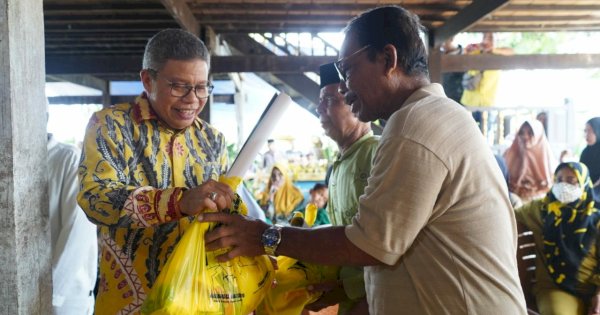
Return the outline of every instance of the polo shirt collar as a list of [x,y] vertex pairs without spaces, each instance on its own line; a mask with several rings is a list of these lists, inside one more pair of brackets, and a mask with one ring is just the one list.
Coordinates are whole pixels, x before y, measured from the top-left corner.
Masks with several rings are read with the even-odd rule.
[[344,153],[339,155],[338,160],[342,160],[349,156],[351,156],[354,152],[358,150],[362,143],[366,141],[368,139],[373,136],[373,131],[369,131],[368,133],[363,136],[358,140],[351,145]]

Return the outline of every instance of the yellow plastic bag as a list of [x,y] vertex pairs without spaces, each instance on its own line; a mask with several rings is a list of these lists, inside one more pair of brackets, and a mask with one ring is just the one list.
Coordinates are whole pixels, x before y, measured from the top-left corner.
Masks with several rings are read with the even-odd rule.
[[256,310],[256,315],[296,315],[300,314],[306,305],[316,301],[321,295],[321,293],[310,293],[306,288],[308,285],[328,281],[336,280],[339,271],[339,267],[304,263],[300,262],[295,259],[284,256],[277,257],[278,269],[276,272],[276,278],[277,284],[275,288],[271,289]]
[[[305,288],[309,285],[329,281],[337,280],[340,267],[314,264],[301,262],[296,259],[284,256],[278,256],[277,261],[278,269],[275,274],[277,284],[275,288],[271,289],[256,310],[256,315],[296,315],[300,314],[306,305],[314,302],[319,299],[322,293],[311,293]],[[310,227],[315,223],[317,209],[315,205],[309,203],[306,207],[305,212],[307,215],[304,221],[300,212],[296,212],[295,217],[296,221],[301,226],[305,224]]]
[[[271,287],[274,277],[274,270],[272,264],[267,256],[247,257],[239,257],[224,263],[217,262],[216,257],[227,249],[211,252],[205,251],[204,233],[217,227],[217,223],[202,223],[195,221],[187,230],[166,263],[142,306],[142,313],[156,315],[247,315],[255,309]],[[247,214],[247,209],[237,194],[232,211],[242,214]],[[222,177],[218,181],[228,184],[234,191],[240,182],[239,178],[230,179]]]

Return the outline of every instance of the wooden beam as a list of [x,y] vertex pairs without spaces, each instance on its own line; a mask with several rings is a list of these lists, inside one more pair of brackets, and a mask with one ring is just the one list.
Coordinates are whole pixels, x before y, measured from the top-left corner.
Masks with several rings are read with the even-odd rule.
[[285,25],[274,23],[263,24],[249,23],[234,23],[236,24],[214,25],[213,28],[216,34],[237,34],[260,33],[298,33],[305,32],[309,33],[332,32],[341,32],[343,28],[348,24],[346,23],[324,24],[285,24]]
[[565,13],[573,11],[587,12],[594,11],[600,11],[600,5],[559,4],[546,5],[546,4],[541,5],[533,4],[509,4],[503,8],[503,11],[511,11],[534,12],[540,12],[544,11],[549,12],[560,12]]
[[[323,24],[345,24],[357,15],[355,14],[295,14],[291,15],[286,12],[276,13],[261,13],[229,14],[208,14],[202,15],[202,23],[211,25],[220,24],[225,24],[229,23],[233,24],[240,23],[254,23],[267,24],[272,23],[277,24],[281,23],[286,24],[302,23]],[[445,21],[446,19],[441,14],[429,14],[418,16],[423,21]]]
[[154,34],[165,28],[171,28],[178,27],[178,24],[174,21],[172,21],[161,23],[154,21],[149,21],[142,23],[136,23],[124,25],[120,24],[108,24],[104,25],[97,23],[90,24],[82,23],[65,24],[55,25],[45,25],[45,34],[57,33],[60,35],[78,33],[90,33],[101,32],[106,33],[117,32],[123,34],[132,34],[137,35],[141,33],[150,32]]
[[105,19],[101,18],[95,19],[92,18],[88,19],[83,18],[79,20],[46,20],[44,23],[45,26],[64,26],[68,28],[73,25],[77,25],[80,27],[102,25],[102,22],[107,23],[112,23],[113,25],[117,25],[124,28],[128,27],[130,25],[138,26],[142,25],[165,24],[170,24],[173,22],[169,16],[159,19]]
[[[522,69],[558,69],[581,68],[600,68],[600,54],[548,54],[544,55],[516,55],[510,56],[488,55],[442,55],[441,60],[442,72],[466,71],[472,69],[499,69],[503,70]],[[336,57],[330,56],[286,56],[264,55],[248,55],[244,56],[212,56],[211,73],[248,72],[267,72],[284,74],[317,71],[318,65],[333,61]],[[142,56],[61,56],[46,56],[46,74],[51,75],[80,75],[85,74],[106,77],[114,76],[118,78],[123,76],[136,77],[141,69]]]
[[512,25],[499,25],[493,24],[479,23],[478,25],[470,29],[469,31],[478,32],[553,32],[576,31],[600,31],[600,24],[594,24],[590,25],[588,24],[580,25],[564,24],[538,25],[518,25],[520,24]]
[[545,24],[560,24],[558,23],[568,24],[600,23],[600,17],[593,14],[576,14],[572,15],[539,15],[517,16],[511,15],[513,16],[497,15],[492,16],[487,20],[482,22],[492,23],[505,22],[504,24],[509,25],[516,23],[521,24],[530,24],[538,26]]
[[460,11],[455,15],[449,19],[441,26],[431,31],[433,36],[431,43],[434,47],[438,47],[447,39],[467,29],[482,19],[486,16],[508,4],[509,0],[476,0]]
[[[238,10],[251,11],[303,11],[320,12],[349,11],[357,14],[368,9],[372,9],[375,5],[368,3],[304,3],[296,2],[292,3],[288,2],[272,3],[265,2],[239,3],[224,3],[221,1],[212,2],[203,0],[195,3],[190,3],[189,6],[194,13],[201,15],[205,13],[209,10],[214,11],[218,10],[225,11]],[[457,5],[449,3],[422,3],[416,4],[406,3],[401,6],[413,12],[422,12],[458,11],[462,8]]]
[[562,69],[585,68],[600,68],[600,54],[555,54],[533,55],[519,55],[505,56],[499,55],[486,54],[482,55],[442,55],[442,72],[458,72],[470,70],[491,70],[495,69],[500,70],[529,69]]
[[336,56],[286,56],[264,55],[247,55],[245,56],[213,56],[211,59],[211,73],[249,72],[293,73],[314,72],[318,72],[319,66],[326,63],[332,62],[336,60]]
[[187,5],[185,0],[161,0],[161,2],[177,22],[182,28],[198,36],[199,34],[199,23],[190,9]]
[[[321,64],[335,61],[335,56],[287,56],[265,55],[248,55],[246,56],[215,56],[211,57],[211,68],[210,70],[211,74],[237,72],[257,72],[290,73],[316,72]],[[110,75],[122,73],[127,74],[138,74],[141,68],[142,60],[142,55],[132,56],[113,56],[83,55],[73,56],[51,55],[46,57],[46,73],[52,75],[69,75],[80,74],[103,75]]]
[[106,75],[127,73],[125,74],[139,73],[142,66],[142,55],[132,56],[133,55],[111,56],[85,55],[48,55],[46,58],[46,73],[51,75],[72,74]]
[[52,12],[71,13],[84,11],[89,12],[116,12],[114,11],[122,12],[126,11],[137,12],[158,12],[156,11],[164,12],[164,7],[160,4],[148,1],[138,1],[134,3],[133,1],[122,1],[110,3],[101,3],[95,0],[87,1],[77,0],[76,3],[72,3],[76,1],[62,1],[65,3],[61,3],[58,1],[46,1],[43,3],[44,15],[53,15]]

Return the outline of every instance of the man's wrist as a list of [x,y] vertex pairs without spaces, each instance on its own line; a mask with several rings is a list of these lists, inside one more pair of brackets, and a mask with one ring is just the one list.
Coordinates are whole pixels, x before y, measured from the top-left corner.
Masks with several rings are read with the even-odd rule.
[[281,241],[281,233],[282,227],[278,225],[274,225],[267,227],[263,232],[261,238],[261,242],[263,246],[264,250],[267,255],[276,256],[276,252],[279,245]]

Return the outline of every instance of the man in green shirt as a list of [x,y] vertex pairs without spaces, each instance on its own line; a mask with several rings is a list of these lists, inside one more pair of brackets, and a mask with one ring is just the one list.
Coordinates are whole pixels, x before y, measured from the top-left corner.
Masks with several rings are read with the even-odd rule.
[[[329,178],[329,201],[327,205],[327,210],[333,225],[342,226],[351,224],[352,220],[358,209],[358,199],[363,193],[370,173],[372,162],[378,143],[378,137],[374,136],[369,122],[361,122],[353,113],[338,90],[340,81],[338,74],[333,63],[320,66],[320,98],[317,110],[321,124],[326,134],[336,142],[339,148],[340,152],[332,167],[331,174]],[[306,308],[312,310],[317,310],[332,304],[340,302],[339,314],[363,314],[368,313],[368,306],[366,301],[363,271],[362,267],[341,267],[338,283],[334,284],[325,283],[313,286],[313,290],[321,290],[326,291],[322,298]]]

